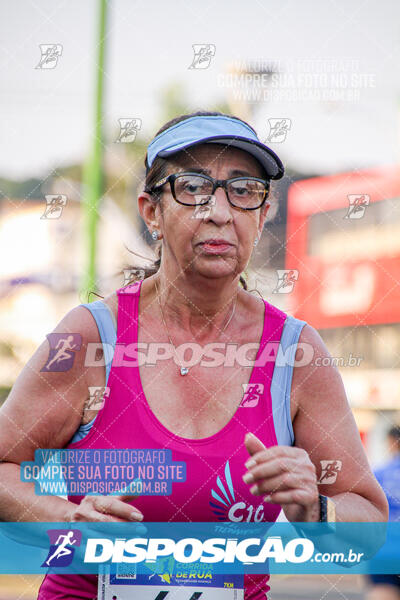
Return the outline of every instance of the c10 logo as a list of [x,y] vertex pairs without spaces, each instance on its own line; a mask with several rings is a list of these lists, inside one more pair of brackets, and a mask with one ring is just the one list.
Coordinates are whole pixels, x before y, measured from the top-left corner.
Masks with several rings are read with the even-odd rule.
[[[243,521],[250,522],[253,520],[255,522],[260,522],[264,520],[264,505],[260,504],[254,511],[254,505],[248,505],[244,502],[238,502],[232,505],[228,513],[228,517],[230,521],[234,522],[238,522]],[[254,518],[252,518],[254,512]]]

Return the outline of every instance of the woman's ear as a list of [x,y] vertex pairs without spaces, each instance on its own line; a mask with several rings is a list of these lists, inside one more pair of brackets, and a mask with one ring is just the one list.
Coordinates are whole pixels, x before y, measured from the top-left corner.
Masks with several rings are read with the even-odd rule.
[[139,212],[142,218],[146,224],[149,231],[159,229],[159,219],[160,209],[159,207],[160,201],[156,201],[153,196],[149,193],[144,191],[139,194],[138,199],[138,206]]

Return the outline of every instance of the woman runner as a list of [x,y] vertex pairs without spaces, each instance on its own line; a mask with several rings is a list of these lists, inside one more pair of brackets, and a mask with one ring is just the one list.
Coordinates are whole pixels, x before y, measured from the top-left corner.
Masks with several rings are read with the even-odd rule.
[[[275,522],[281,509],[289,522],[326,520],[326,506],[338,521],[387,521],[387,500],[370,469],[337,367],[325,360],[315,367],[316,360],[330,356],[318,333],[308,324],[295,319],[246,290],[242,274],[261,235],[270,205],[268,201],[270,182],[283,176],[282,162],[258,138],[255,131],[241,119],[219,113],[199,112],[179,117],[163,125],[147,149],[145,186],[138,198],[139,212],[151,236],[160,245],[161,257],[143,279],[118,289],[103,300],[74,307],[52,332],[64,336],[75,359],[69,369],[45,367],[49,361],[49,342],[45,340],[22,370],[1,412],[0,518],[5,521],[190,521]],[[36,496],[33,484],[20,482],[20,462],[34,459],[36,448],[120,448],[170,448],[174,461],[186,461],[187,481],[173,484],[172,495],[131,496]],[[97,597],[97,576],[51,574],[45,576],[38,595],[39,600],[86,599]],[[266,599],[269,575],[244,576],[244,596],[247,600]],[[144,350],[145,362],[128,364],[113,348],[138,343]],[[90,343],[104,343],[105,367],[87,366],[85,357]],[[333,482],[322,483],[322,463],[327,460],[342,465]],[[94,387],[108,387],[101,410],[90,405],[89,388]],[[183,350],[189,343],[193,359],[190,364]],[[279,346],[285,361],[277,360]],[[76,338],[82,342],[73,351]]]

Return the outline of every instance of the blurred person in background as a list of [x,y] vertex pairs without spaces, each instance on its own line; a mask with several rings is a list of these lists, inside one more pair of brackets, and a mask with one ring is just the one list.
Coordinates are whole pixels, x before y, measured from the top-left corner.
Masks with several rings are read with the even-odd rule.
[[[374,470],[374,475],[383,489],[387,498],[389,506],[389,521],[400,521],[400,426],[394,426],[387,432],[387,439],[388,447],[391,458],[382,465]],[[392,574],[371,574],[366,576],[367,580],[371,585],[366,596],[366,600],[400,600],[400,575]]]

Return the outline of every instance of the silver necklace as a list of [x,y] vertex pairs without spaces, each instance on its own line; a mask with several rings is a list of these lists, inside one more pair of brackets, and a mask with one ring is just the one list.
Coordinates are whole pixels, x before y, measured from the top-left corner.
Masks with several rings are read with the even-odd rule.
[[[163,322],[165,329],[172,347],[174,351],[177,362],[180,367],[180,373],[182,376],[187,375],[189,371],[189,367],[185,367],[180,364],[176,350],[176,349],[173,343],[165,320],[160,298],[157,282],[155,280],[155,284],[157,292],[157,296]],[[232,312],[229,319],[220,333],[218,340],[221,335],[226,329],[231,321],[234,315],[236,309],[237,301],[238,294],[237,293],[235,300]]]

